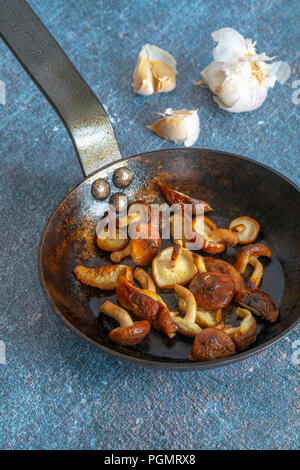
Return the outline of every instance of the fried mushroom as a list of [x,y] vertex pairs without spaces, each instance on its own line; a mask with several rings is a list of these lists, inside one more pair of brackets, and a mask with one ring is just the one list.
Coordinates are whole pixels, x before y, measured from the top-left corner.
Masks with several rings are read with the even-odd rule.
[[202,329],[195,323],[196,317],[197,305],[195,299],[193,295],[189,290],[182,286],[178,285],[174,285],[174,289],[177,294],[180,298],[184,300],[186,306],[185,310],[185,314],[184,319],[178,315],[173,315],[172,317],[178,328],[179,333],[185,336],[191,337],[195,337]]
[[144,289],[140,289],[136,287],[123,276],[119,276],[117,281],[116,292],[117,299],[121,305],[129,310],[140,319],[147,320],[152,324],[155,329],[164,333],[170,338],[175,336],[177,328],[166,305],[160,297],[160,296],[153,292]]
[[237,292],[238,291],[244,288],[244,282],[241,275],[240,274],[236,269],[236,268],[229,263],[225,261],[216,258],[210,257],[203,257],[206,269],[209,272],[217,272],[225,274],[232,278],[235,284],[235,288]]
[[147,289],[148,291],[156,293],[156,288],[154,283],[150,276],[149,276],[147,272],[140,268],[136,268],[133,273],[133,275],[134,279],[138,282],[143,289]]
[[245,246],[239,250],[236,259],[235,266],[238,271],[243,274],[248,264],[252,265],[255,268],[249,281],[251,288],[257,288],[261,280],[263,273],[263,267],[257,257],[264,256],[271,258],[272,252],[269,247],[262,243],[257,243]]
[[97,245],[101,250],[110,252],[123,250],[127,246],[129,241],[126,233],[120,230],[116,229],[114,235],[115,236],[111,236],[107,227],[98,233],[96,241]]
[[208,272],[204,273],[198,273],[192,280],[189,286],[190,290],[193,294],[199,307],[205,310],[211,311],[223,308],[229,304],[233,297],[236,291],[234,281],[227,275],[217,272]]
[[129,244],[130,254],[133,260],[137,266],[144,266],[148,265],[161,249],[161,240],[159,232],[155,230],[152,230],[151,224],[142,224],[137,225],[137,232],[140,236],[135,239],[131,239]]
[[207,202],[199,200],[187,195],[175,190],[164,184],[158,181],[156,184],[159,188],[164,198],[165,198],[169,205],[178,204],[183,210],[185,205],[192,205],[192,212],[194,216],[198,212],[207,212],[213,210]]
[[154,280],[157,286],[162,289],[171,289],[176,284],[184,285],[190,281],[197,273],[197,269],[194,263],[192,254],[189,250],[182,248],[180,255],[176,258],[175,263],[172,259],[173,249],[172,245],[161,251],[159,255],[155,257],[152,263],[152,269]]
[[255,319],[249,310],[238,307],[236,313],[237,317],[243,319],[238,327],[226,327],[222,330],[231,337],[236,345],[237,349],[240,351],[246,350],[249,346],[255,342],[257,335],[257,325]]
[[130,256],[130,248],[128,244],[126,247],[120,250],[114,251],[110,254],[110,258],[112,262],[119,263],[120,263],[122,259],[128,256]]
[[233,231],[222,228],[216,228],[210,232],[209,236],[211,240],[216,242],[223,243],[224,243],[229,246],[232,247],[238,244],[239,242],[239,236],[235,233]]
[[236,258],[235,267],[239,273],[243,274],[245,271],[250,258],[264,256],[271,258],[272,252],[269,247],[262,243],[257,243],[255,244],[251,244],[243,247],[239,250]]
[[279,315],[279,311],[270,296],[265,292],[259,289],[246,288],[236,293],[235,300],[243,307],[253,312],[257,315],[272,323],[276,322]]
[[138,224],[136,228],[137,238],[131,239],[128,246],[121,250],[115,251],[111,253],[110,257],[111,261],[119,263],[124,257],[131,256],[134,262],[138,266],[145,266],[150,263],[160,250],[161,246],[161,240],[159,232],[155,230],[152,230],[151,224],[146,224],[142,223]]
[[258,222],[254,219],[246,216],[242,216],[232,220],[229,226],[229,229],[237,233],[239,240],[239,244],[244,245],[254,242],[257,238],[260,230],[260,226]]
[[225,333],[221,330],[214,328],[205,328],[195,337],[191,352],[188,357],[192,361],[198,361],[202,362],[207,361],[213,361],[232,356],[236,353],[236,347],[234,341]]
[[199,234],[204,239],[200,247],[203,251],[207,253],[212,254],[222,253],[226,248],[226,244],[222,241],[217,241],[211,238],[211,233],[215,232],[218,228],[216,224],[212,220],[205,216],[198,216],[193,219],[192,223],[192,227],[193,231]]
[[132,273],[132,268],[125,265],[119,264],[114,265],[106,266],[96,268],[88,268],[80,265],[75,267],[74,272],[76,278],[86,285],[99,288],[103,290],[112,290],[116,288],[117,279],[119,275],[125,275],[129,280],[133,280]]
[[122,345],[131,346],[138,344],[147,336],[151,328],[150,323],[146,320],[139,321],[133,322],[128,312],[117,305],[107,300],[100,308],[100,312],[105,314],[110,317],[114,319],[118,322],[120,326],[112,330],[109,334],[109,338],[114,342]]
[[[212,311],[207,311],[198,307],[197,308],[196,313],[196,317],[195,322],[201,327],[216,327],[222,323],[222,309],[220,309]],[[184,299],[180,298],[178,302],[178,307],[181,313],[185,314],[186,310],[186,303]]]

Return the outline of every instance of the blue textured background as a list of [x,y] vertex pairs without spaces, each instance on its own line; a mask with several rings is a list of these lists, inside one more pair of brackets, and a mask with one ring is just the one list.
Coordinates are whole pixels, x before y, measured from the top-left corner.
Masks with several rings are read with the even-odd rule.
[[[229,367],[206,372],[178,373],[139,368],[116,360],[97,351],[69,331],[59,320],[48,305],[39,285],[37,269],[37,248],[43,226],[51,212],[66,193],[81,180],[82,176],[71,142],[62,123],[2,42],[0,46],[0,77],[7,85],[7,104],[0,107],[1,198],[0,202],[1,278],[0,340],[6,341],[7,365],[0,365],[0,448],[146,449],[273,448],[289,449],[297,447],[296,415],[299,398],[297,391],[299,368],[293,360],[293,343],[299,336],[299,329],[256,357]],[[199,108],[202,132],[196,146],[214,148],[242,154],[270,165],[300,184],[299,145],[299,109],[291,100],[293,80],[300,79],[300,15],[299,0],[231,1],[157,1],[31,0],[31,4],[104,104],[112,120],[123,156],[173,146],[149,132],[144,126],[155,119],[155,113],[170,107]],[[213,44],[209,33],[223,26],[233,26],[247,37],[257,39],[259,50],[289,62],[293,75],[285,86],[276,85],[261,108],[250,114],[232,115],[221,112],[213,102],[209,91],[193,86],[192,81],[200,79],[200,70],[210,62]],[[174,92],[145,99],[131,93],[131,75],[141,46],[147,42],[153,43],[173,53],[179,65],[177,87]]]

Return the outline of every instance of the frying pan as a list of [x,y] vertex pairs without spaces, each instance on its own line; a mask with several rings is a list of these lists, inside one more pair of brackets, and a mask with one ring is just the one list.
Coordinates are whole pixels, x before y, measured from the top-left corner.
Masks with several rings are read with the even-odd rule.
[[[300,200],[299,189],[290,181],[272,169],[243,157],[222,152],[203,149],[182,149],[157,151],[122,159],[110,122],[100,102],[84,81],[53,38],[26,2],[22,0],[1,0],[0,5],[0,28],[1,36],[62,119],[72,139],[85,179],[66,196],[51,216],[42,235],[39,250],[39,265],[41,282],[50,302],[63,322],[81,337],[101,350],[118,358],[128,360],[143,365],[190,370],[223,366],[246,358],[262,350],[282,337],[299,323],[300,301]],[[139,345],[129,348],[116,345],[109,340],[108,333],[112,326],[111,320],[99,316],[99,307],[108,294],[91,287],[81,285],[72,272],[77,263],[90,267],[111,264],[107,255],[95,247],[95,228],[104,203],[93,199],[91,192],[91,184],[99,178],[104,178],[110,183],[111,195],[120,190],[114,186],[112,178],[114,171],[121,167],[128,167],[133,175],[133,182],[125,191],[130,201],[145,199],[151,202],[162,201],[154,184],[157,178],[181,191],[208,201],[214,208],[212,218],[218,225],[226,227],[233,218],[246,214],[258,220],[262,228],[259,241],[266,242],[273,252],[272,262],[265,262],[262,289],[269,293],[280,310],[280,318],[274,325],[258,320],[259,333],[256,341],[249,350],[219,361],[200,363],[190,363],[187,358],[191,348],[191,341],[179,335],[170,341],[166,336],[154,331]],[[174,296],[168,293],[161,295],[173,311],[176,307]],[[229,307],[225,312],[226,322],[234,322],[233,308]],[[234,251],[229,248],[222,259],[233,261]]]

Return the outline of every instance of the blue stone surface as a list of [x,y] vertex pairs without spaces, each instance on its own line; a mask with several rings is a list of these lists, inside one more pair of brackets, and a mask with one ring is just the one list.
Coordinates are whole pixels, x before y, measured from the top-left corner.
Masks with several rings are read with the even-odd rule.
[[[62,324],[48,304],[39,285],[37,266],[37,249],[42,229],[50,214],[66,193],[83,178],[72,144],[61,121],[4,44],[0,41],[0,79],[6,83],[6,105],[0,105],[0,153],[1,157],[0,194],[1,285],[0,336],[6,347],[6,365],[0,365],[0,449],[13,449],[291,449],[297,447],[296,415],[299,402],[296,391],[299,374],[299,328],[259,355],[229,367],[203,372],[180,373],[138,368],[105,355],[85,343]],[[104,104],[112,121],[123,157],[158,149],[168,148],[173,146],[145,128],[166,108],[199,108],[201,131],[197,146],[228,151],[244,155],[270,165],[300,185],[299,118],[300,106],[292,103],[293,81],[300,79],[300,53],[299,4],[297,0],[284,1],[224,0],[213,1],[95,0],[30,0],[30,4],[41,18]],[[213,42],[209,33],[224,26],[234,27],[244,35],[257,40],[258,50],[287,61],[293,73],[287,84],[270,90],[265,104],[255,112],[238,115],[227,114],[216,106],[209,91],[192,85],[200,78],[200,71],[211,61]],[[174,92],[143,98],[132,93],[131,78],[140,48],[147,42],[158,45],[174,55],[178,64],[177,88]]]

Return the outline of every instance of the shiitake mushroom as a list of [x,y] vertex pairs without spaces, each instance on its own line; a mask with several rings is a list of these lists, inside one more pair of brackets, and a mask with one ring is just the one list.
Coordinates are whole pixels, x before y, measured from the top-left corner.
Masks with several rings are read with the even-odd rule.
[[236,291],[234,282],[230,276],[217,272],[207,272],[205,273],[198,273],[192,280],[189,286],[190,291],[193,293],[197,302],[198,306],[209,311],[226,307],[232,299]]

